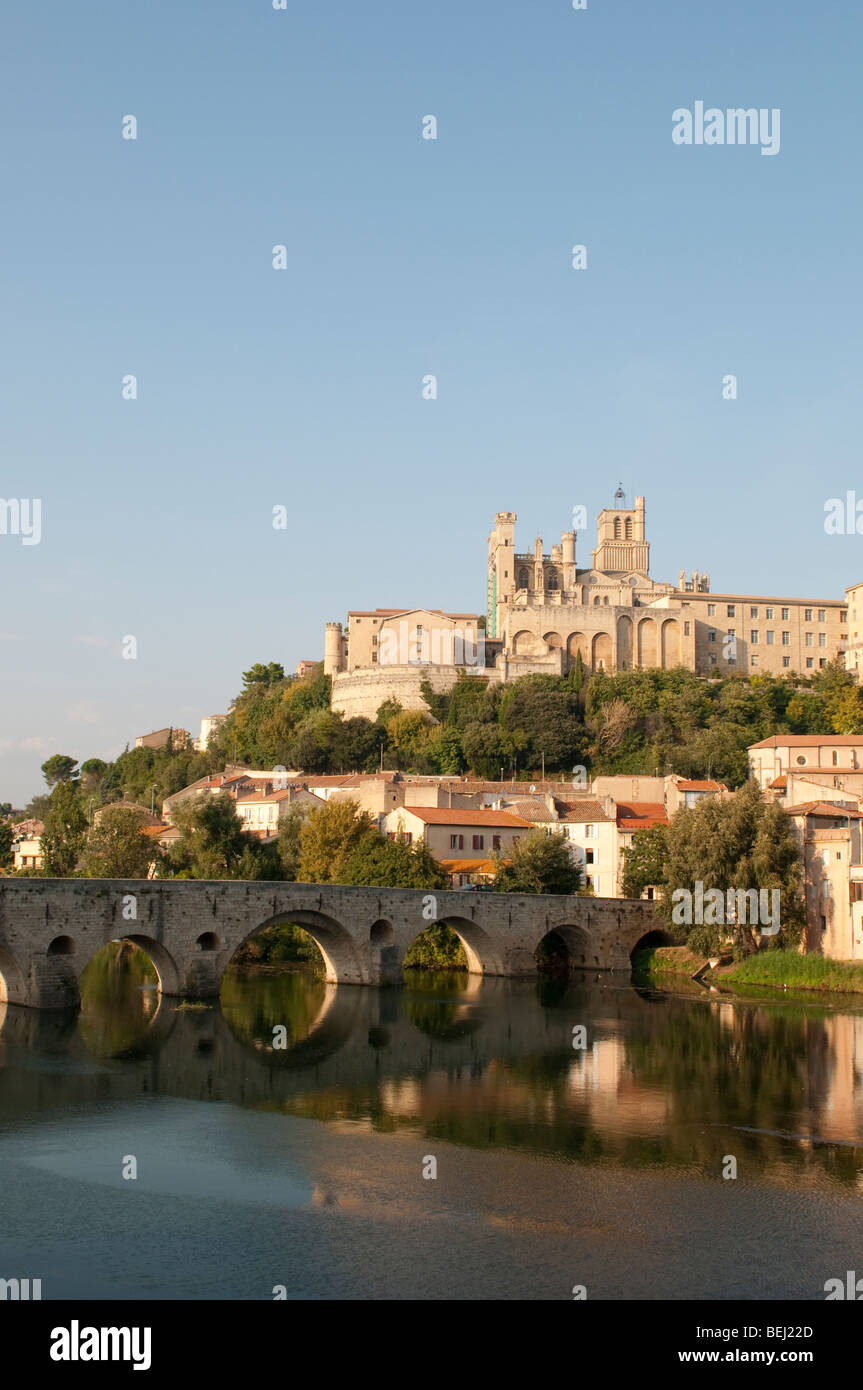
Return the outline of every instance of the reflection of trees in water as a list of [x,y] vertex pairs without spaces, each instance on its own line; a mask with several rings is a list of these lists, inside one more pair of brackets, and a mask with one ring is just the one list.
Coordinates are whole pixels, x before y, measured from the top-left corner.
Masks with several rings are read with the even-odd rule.
[[80,982],[81,1006],[79,1029],[86,1046],[96,1055],[131,1058],[146,1055],[150,1048],[145,1044],[151,1021],[159,1006],[158,976],[148,956],[131,941],[110,942],[98,951],[83,971]]
[[412,970],[409,977],[410,987],[405,988],[403,1002],[404,1014],[418,1030],[427,1036],[440,1040],[455,1040],[469,1036],[479,1030],[482,1021],[475,1008],[458,997],[467,988],[468,978],[467,971],[432,971]]
[[326,994],[326,986],[322,978],[292,972],[264,973],[257,969],[228,968],[223,978],[221,997],[222,1011],[234,1034],[243,1042],[265,1050],[273,1050],[273,1028],[284,1025],[287,1034],[286,1043],[289,1048],[307,1037],[321,1010]]

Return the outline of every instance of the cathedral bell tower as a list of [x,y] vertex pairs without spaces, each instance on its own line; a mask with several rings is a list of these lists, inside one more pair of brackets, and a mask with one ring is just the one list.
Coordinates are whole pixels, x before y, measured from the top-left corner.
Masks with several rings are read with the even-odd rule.
[[592,566],[594,570],[607,574],[649,573],[649,544],[645,538],[645,505],[643,497],[636,497],[634,508],[627,508],[625,495],[619,485],[614,497],[614,507],[602,509],[597,519],[597,547],[592,552]]

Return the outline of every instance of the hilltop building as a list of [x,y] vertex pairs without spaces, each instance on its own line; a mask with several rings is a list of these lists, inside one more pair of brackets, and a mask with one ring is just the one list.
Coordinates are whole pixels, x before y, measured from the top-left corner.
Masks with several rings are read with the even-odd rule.
[[[597,541],[588,564],[579,562],[577,532],[570,529],[546,553],[539,535],[529,553],[515,550],[515,512],[498,512],[488,542],[486,616],[421,609],[351,610],[346,631],[339,622],[326,624],[325,670],[332,678],[332,709],[373,719],[384,700],[397,699],[405,709],[426,709],[420,686],[427,679],[435,693],[449,690],[461,673],[504,683],[530,673],[565,674],[580,656],[587,671],[681,667],[705,675],[815,673],[848,648],[848,600],[712,592],[708,573],[680,571],[676,583],[658,581],[650,576],[645,501],[640,495],[631,508],[619,488],[611,505],[597,517]],[[861,593],[861,635],[863,631],[863,597]]]

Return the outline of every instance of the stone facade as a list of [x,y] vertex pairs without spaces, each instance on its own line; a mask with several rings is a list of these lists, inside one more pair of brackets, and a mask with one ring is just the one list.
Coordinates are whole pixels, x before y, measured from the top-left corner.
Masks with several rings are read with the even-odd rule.
[[396,698],[406,709],[425,710],[420,686],[427,678],[436,692],[449,690],[461,671],[504,683],[530,673],[566,674],[579,655],[587,671],[682,667],[704,675],[815,673],[848,648],[848,600],[712,593],[707,573],[679,574],[676,583],[657,581],[650,576],[645,499],[639,496],[630,508],[618,489],[614,506],[601,510],[589,566],[578,566],[576,531],[564,531],[548,553],[538,535],[530,552],[515,551],[516,512],[498,512],[489,538],[485,621],[472,614],[447,614],[433,610],[352,610],[346,633],[338,623],[326,624],[325,669],[333,678],[332,708],[347,714],[373,718],[383,701]]

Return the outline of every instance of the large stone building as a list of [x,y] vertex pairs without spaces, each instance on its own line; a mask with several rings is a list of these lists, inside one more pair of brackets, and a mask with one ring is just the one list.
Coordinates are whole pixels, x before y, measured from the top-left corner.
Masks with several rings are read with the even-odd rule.
[[688,579],[682,570],[675,585],[650,578],[644,499],[637,496],[634,508],[626,507],[619,489],[613,506],[599,512],[597,544],[588,567],[579,568],[574,531],[565,532],[547,555],[538,536],[531,554],[514,550],[515,513],[498,513],[489,542],[487,620],[488,646],[500,642],[500,678],[508,680],[533,670],[566,671],[580,651],[585,668],[613,670],[680,665],[703,674],[815,672],[845,649],[847,638],[847,603],[843,600],[710,592],[710,576],[695,571]]
[[530,673],[564,674],[580,656],[586,670],[682,667],[703,674],[812,674],[847,649],[849,604],[844,600],[711,592],[708,574],[679,572],[676,584],[651,578],[644,497],[629,508],[619,488],[612,507],[604,508],[597,519],[597,543],[587,564],[579,564],[577,532],[566,530],[548,554],[538,536],[530,553],[515,550],[515,512],[498,512],[488,543],[486,616],[430,610],[381,609],[349,612],[347,632],[337,623],[326,624],[325,670],[333,677],[332,707],[346,714],[373,718],[384,699],[397,699],[405,709],[425,709],[421,686],[427,679],[435,691],[447,691],[461,672],[504,683]]

